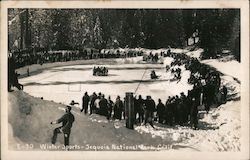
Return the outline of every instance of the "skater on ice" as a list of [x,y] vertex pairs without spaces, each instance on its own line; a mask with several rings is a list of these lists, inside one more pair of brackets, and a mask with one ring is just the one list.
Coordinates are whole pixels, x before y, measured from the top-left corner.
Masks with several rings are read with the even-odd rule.
[[97,66],[99,67],[94,67],[93,70],[93,76],[108,76],[108,69],[105,67],[101,67]]
[[150,75],[151,79],[158,79],[160,77],[158,76],[157,76],[154,70],[152,70]]

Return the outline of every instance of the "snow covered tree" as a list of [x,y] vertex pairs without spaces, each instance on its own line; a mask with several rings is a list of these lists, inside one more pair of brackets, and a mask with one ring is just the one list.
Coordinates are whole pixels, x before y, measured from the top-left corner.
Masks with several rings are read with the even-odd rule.
[[99,50],[102,46],[103,41],[102,34],[102,30],[100,20],[98,16],[96,19],[96,20],[94,28],[94,31],[93,40],[95,48],[99,48]]

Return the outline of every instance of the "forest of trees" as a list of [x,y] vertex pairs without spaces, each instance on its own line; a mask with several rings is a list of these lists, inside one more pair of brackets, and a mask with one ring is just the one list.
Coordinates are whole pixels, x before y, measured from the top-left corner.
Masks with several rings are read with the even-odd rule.
[[195,31],[198,31],[199,41],[198,46],[204,49],[204,53],[205,57],[215,56],[225,49],[232,51],[237,59],[240,59],[240,9],[22,9],[8,9],[8,44],[9,50],[23,50],[31,48],[45,48],[49,50],[73,50],[87,48],[126,48],[124,47],[133,48],[137,47],[148,48],[167,48],[168,46],[182,48],[187,47],[187,39],[192,36]]

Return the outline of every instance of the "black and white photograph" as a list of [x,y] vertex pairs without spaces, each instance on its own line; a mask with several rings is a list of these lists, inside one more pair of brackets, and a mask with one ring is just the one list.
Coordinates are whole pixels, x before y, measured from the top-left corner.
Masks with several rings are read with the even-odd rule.
[[[242,7],[235,6],[203,7],[168,7],[167,2],[161,2],[167,7],[145,7],[138,5],[125,7],[90,7],[86,5],[70,7],[65,3],[64,7],[40,7],[36,5],[30,7],[24,6],[6,7],[6,36],[4,40],[5,50],[1,49],[1,60],[6,65],[5,74],[1,76],[1,92],[5,92],[5,110],[0,110],[6,121],[1,122],[2,132],[6,132],[6,146],[2,143],[8,151],[28,153],[33,151],[48,152],[52,155],[57,151],[64,154],[73,154],[78,151],[84,155],[86,151],[100,155],[111,150],[110,154],[123,153],[122,159],[126,158],[126,153],[147,153],[156,154],[169,152],[190,153],[189,158],[195,153],[223,153],[232,152],[236,154],[246,150],[244,143],[249,143],[249,139],[242,140],[245,130],[250,126],[246,121],[249,117],[242,118],[243,111],[248,115],[249,97],[247,87],[249,82],[246,77],[249,73],[248,63],[249,57],[244,55],[249,53],[246,37],[246,30],[242,30],[245,19],[242,14]],[[6,126],[7,130],[3,130],[3,122]],[[249,158],[246,154],[242,154],[245,159]]]

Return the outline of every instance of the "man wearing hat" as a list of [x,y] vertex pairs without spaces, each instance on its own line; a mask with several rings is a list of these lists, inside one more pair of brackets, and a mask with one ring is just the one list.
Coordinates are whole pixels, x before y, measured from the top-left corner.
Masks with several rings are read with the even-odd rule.
[[57,124],[62,123],[62,126],[59,127],[54,129],[52,140],[52,144],[56,144],[57,134],[62,133],[64,134],[64,145],[67,146],[69,145],[69,139],[72,126],[75,119],[73,114],[71,112],[71,106],[67,106],[65,110],[66,113],[60,118],[58,120],[50,122],[52,123],[50,124]]

